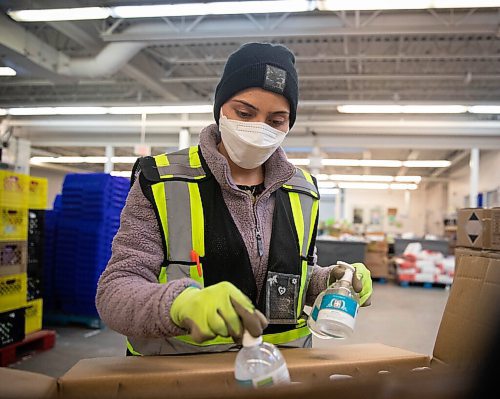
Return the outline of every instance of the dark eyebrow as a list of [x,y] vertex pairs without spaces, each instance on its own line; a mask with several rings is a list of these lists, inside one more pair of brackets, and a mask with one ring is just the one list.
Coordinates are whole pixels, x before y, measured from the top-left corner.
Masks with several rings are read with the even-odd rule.
[[[253,105],[243,100],[235,99],[230,100],[236,102],[237,102],[249,107],[256,111],[259,111],[259,109]],[[271,113],[274,114],[284,114],[288,115],[290,113],[287,111],[282,110],[284,111],[276,111]]]

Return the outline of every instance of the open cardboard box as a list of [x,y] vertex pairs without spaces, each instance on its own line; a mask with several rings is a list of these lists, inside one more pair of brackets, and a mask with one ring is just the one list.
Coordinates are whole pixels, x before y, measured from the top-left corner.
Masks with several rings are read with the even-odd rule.
[[[424,397],[453,397],[437,395],[442,387],[437,379],[456,381],[449,387],[463,387],[465,379],[454,374],[439,374],[449,370],[469,370],[479,366],[486,352],[497,322],[493,312],[500,301],[500,253],[459,248],[457,252],[457,264],[455,278],[439,329],[432,357],[380,344],[342,345],[330,350],[318,349],[284,349],[283,353],[288,364],[292,380],[301,384],[249,391],[236,386],[233,375],[233,365],[236,352],[228,353],[159,357],[116,357],[83,359],[57,381],[58,398],[83,398],[87,399],[108,397],[119,398],[197,398],[261,397],[290,398],[298,397],[297,392],[314,395],[316,399],[335,396],[351,385],[346,381],[328,381],[331,374],[345,374],[353,376],[350,397],[356,397],[355,392],[375,397],[377,393],[384,397],[393,397],[398,391],[400,398],[423,397],[419,395],[423,386],[435,387],[436,396],[429,395]],[[40,395],[31,397],[54,397],[55,380],[43,376],[33,379],[28,388],[32,391],[39,387]],[[24,392],[27,387],[26,378],[12,378],[7,371],[0,370],[0,387],[9,384],[10,392]],[[409,381],[407,392],[392,389],[402,381]],[[431,372],[410,372],[413,368],[431,366]],[[6,395],[0,389],[0,398],[14,397]],[[391,374],[378,375],[382,370]]]

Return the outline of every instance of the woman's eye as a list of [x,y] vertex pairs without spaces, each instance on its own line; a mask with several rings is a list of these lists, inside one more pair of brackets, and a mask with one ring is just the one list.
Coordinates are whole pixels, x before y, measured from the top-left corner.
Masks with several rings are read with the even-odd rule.
[[278,120],[271,120],[270,122],[272,126],[282,126],[285,122],[285,121],[281,119],[276,119]]
[[244,111],[238,110],[236,110],[236,114],[241,118],[248,118],[252,117],[252,114],[249,113]]

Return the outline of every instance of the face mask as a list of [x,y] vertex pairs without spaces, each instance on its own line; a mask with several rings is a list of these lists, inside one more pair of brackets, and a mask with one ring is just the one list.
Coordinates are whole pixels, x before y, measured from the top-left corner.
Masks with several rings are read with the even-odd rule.
[[219,128],[224,146],[231,160],[237,165],[245,169],[253,169],[258,167],[264,163],[275,151],[280,145],[284,139],[287,132],[281,131],[261,122],[248,122],[229,119],[220,113]]

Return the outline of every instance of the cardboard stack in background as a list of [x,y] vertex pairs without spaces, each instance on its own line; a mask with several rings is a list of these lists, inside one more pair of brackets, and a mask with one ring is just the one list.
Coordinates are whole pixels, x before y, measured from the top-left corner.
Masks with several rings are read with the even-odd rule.
[[367,245],[367,251],[365,257],[365,265],[370,270],[372,278],[389,278],[389,271],[388,252],[389,246],[387,241],[383,237],[379,240],[371,240]]
[[491,338],[495,332],[500,322],[499,318],[498,303],[500,303],[500,208],[484,209],[465,208],[458,211],[457,246],[455,251],[456,261],[456,269],[454,281],[437,336],[434,357],[445,363],[474,364],[482,360],[491,347]]

